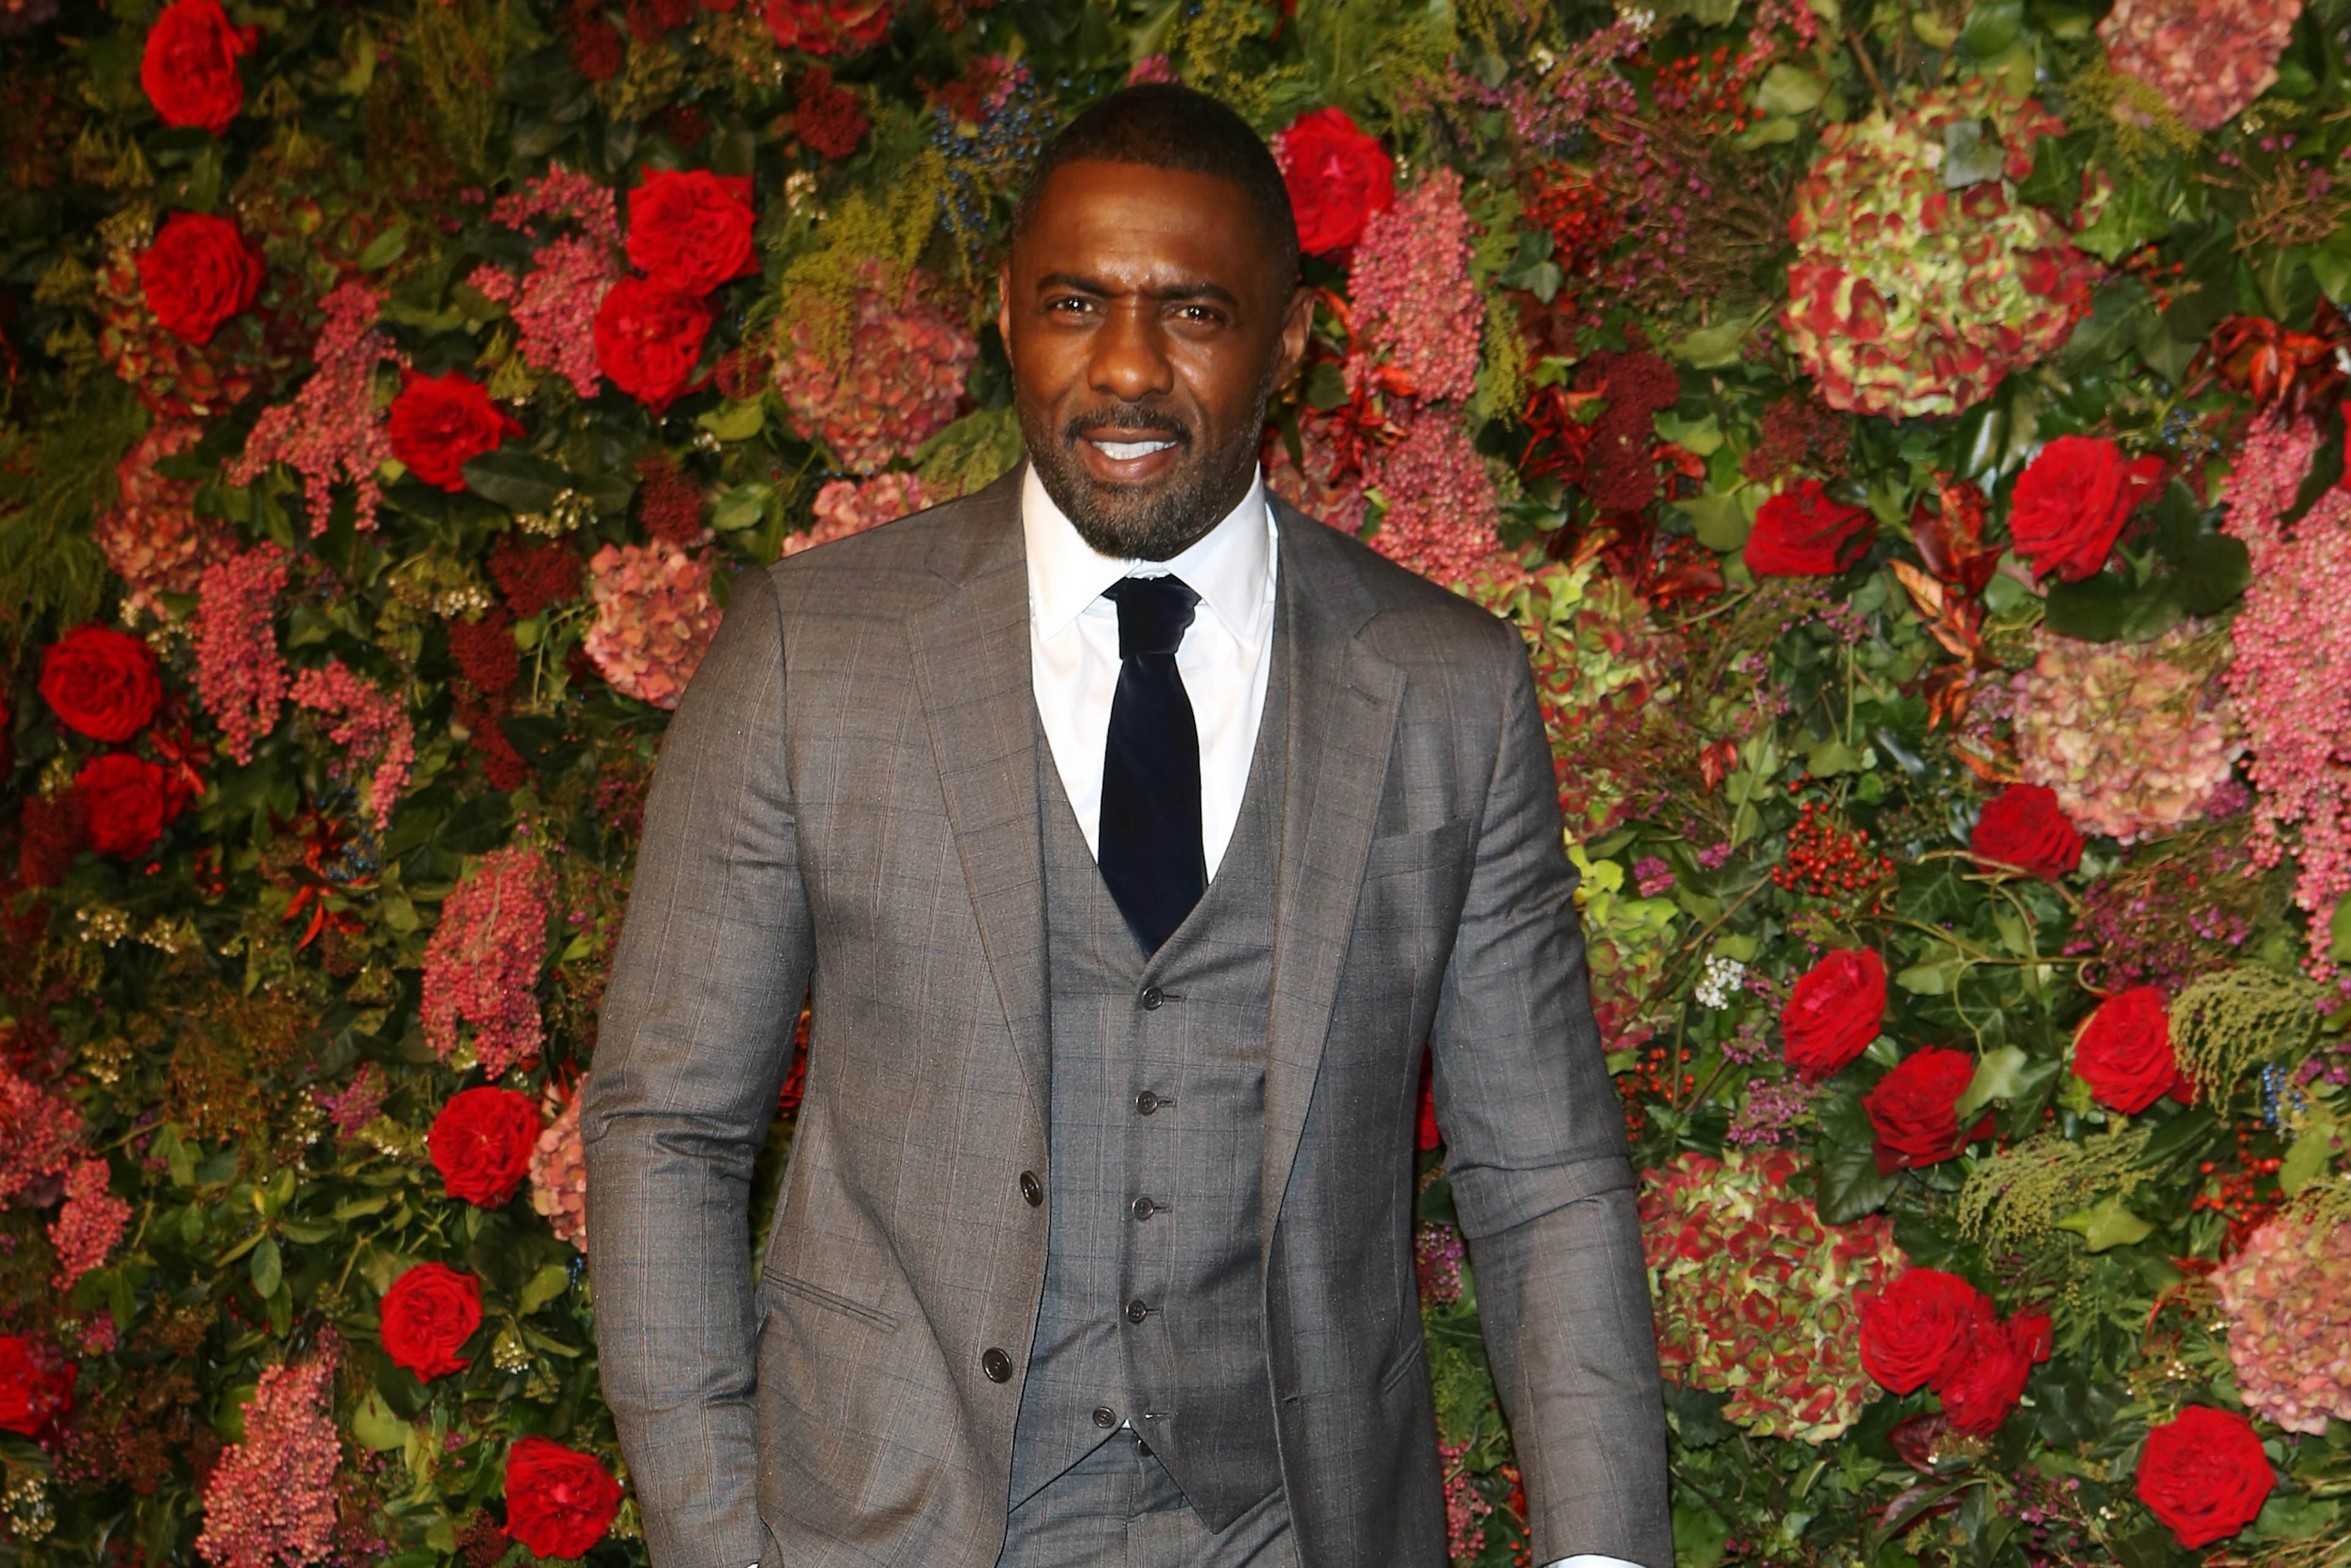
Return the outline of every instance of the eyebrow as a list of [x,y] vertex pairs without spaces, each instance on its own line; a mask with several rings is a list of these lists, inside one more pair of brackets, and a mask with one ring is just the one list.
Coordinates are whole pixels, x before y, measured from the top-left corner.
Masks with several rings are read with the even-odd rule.
[[[1218,284],[1206,280],[1175,284],[1163,288],[1142,290],[1148,298],[1164,302],[1178,302],[1198,299],[1211,300],[1238,308],[1241,302],[1233,291]],[[1108,297],[1122,291],[1099,278],[1058,270],[1039,277],[1036,287],[1040,292],[1059,288]]]

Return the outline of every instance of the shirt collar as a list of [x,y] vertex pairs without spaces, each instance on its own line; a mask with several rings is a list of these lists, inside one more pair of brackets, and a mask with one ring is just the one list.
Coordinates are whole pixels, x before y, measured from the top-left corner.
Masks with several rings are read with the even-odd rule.
[[1087,544],[1046,491],[1032,463],[1023,479],[1021,508],[1032,624],[1036,634],[1049,639],[1070,626],[1110,585],[1127,576],[1176,575],[1197,592],[1219,622],[1235,636],[1245,635],[1263,613],[1270,579],[1274,527],[1260,473],[1256,474],[1240,503],[1210,531],[1167,562],[1120,559],[1101,555]]

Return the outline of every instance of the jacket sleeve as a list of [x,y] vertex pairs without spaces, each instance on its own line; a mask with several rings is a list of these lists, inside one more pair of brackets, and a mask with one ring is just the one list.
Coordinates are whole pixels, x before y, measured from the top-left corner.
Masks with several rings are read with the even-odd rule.
[[1527,1490],[1535,1562],[1592,1552],[1657,1568],[1672,1563],[1665,1420],[1649,1299],[1622,1115],[1594,1022],[1552,760],[1522,645],[1513,634],[1499,679],[1501,716],[1494,764],[1478,828],[1469,887],[1432,1031],[1435,1096],[1453,1194],[1470,1254],[1489,1356]]
[[602,1390],[616,1420],[654,1568],[746,1568],[768,1544],[756,1506],[755,1299],[747,1216],[754,1160],[772,1121],[812,962],[810,919],[803,887],[785,747],[785,673],[779,602],[767,573],[744,574],[724,622],[667,730],[648,803],[632,891],[606,997],[581,1117],[587,1163],[589,1243]]

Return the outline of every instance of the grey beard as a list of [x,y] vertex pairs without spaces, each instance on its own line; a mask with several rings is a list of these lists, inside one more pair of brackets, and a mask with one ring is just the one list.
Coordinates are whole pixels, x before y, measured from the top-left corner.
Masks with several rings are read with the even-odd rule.
[[[1047,493],[1091,549],[1111,559],[1165,561],[1182,552],[1222,519],[1220,496],[1235,475],[1253,468],[1272,387],[1270,368],[1254,400],[1253,416],[1225,448],[1209,450],[1185,466],[1172,484],[1151,494],[1132,497],[1097,486],[1074,453],[1077,422],[1061,431],[1040,429],[1024,410],[1019,418],[1029,457]],[[1135,423],[1177,435],[1188,448],[1192,433],[1165,417],[1138,413]]]

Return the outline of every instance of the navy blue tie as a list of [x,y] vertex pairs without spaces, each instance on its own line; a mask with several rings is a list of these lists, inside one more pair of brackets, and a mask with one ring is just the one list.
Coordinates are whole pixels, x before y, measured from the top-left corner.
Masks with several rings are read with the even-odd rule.
[[1175,576],[1124,579],[1105,591],[1119,611],[1121,671],[1113,702],[1104,763],[1098,838],[1098,863],[1113,897],[1146,955],[1155,952],[1184,920],[1204,894],[1207,882],[1203,839],[1199,743],[1195,716],[1175,659],[1200,597]]

